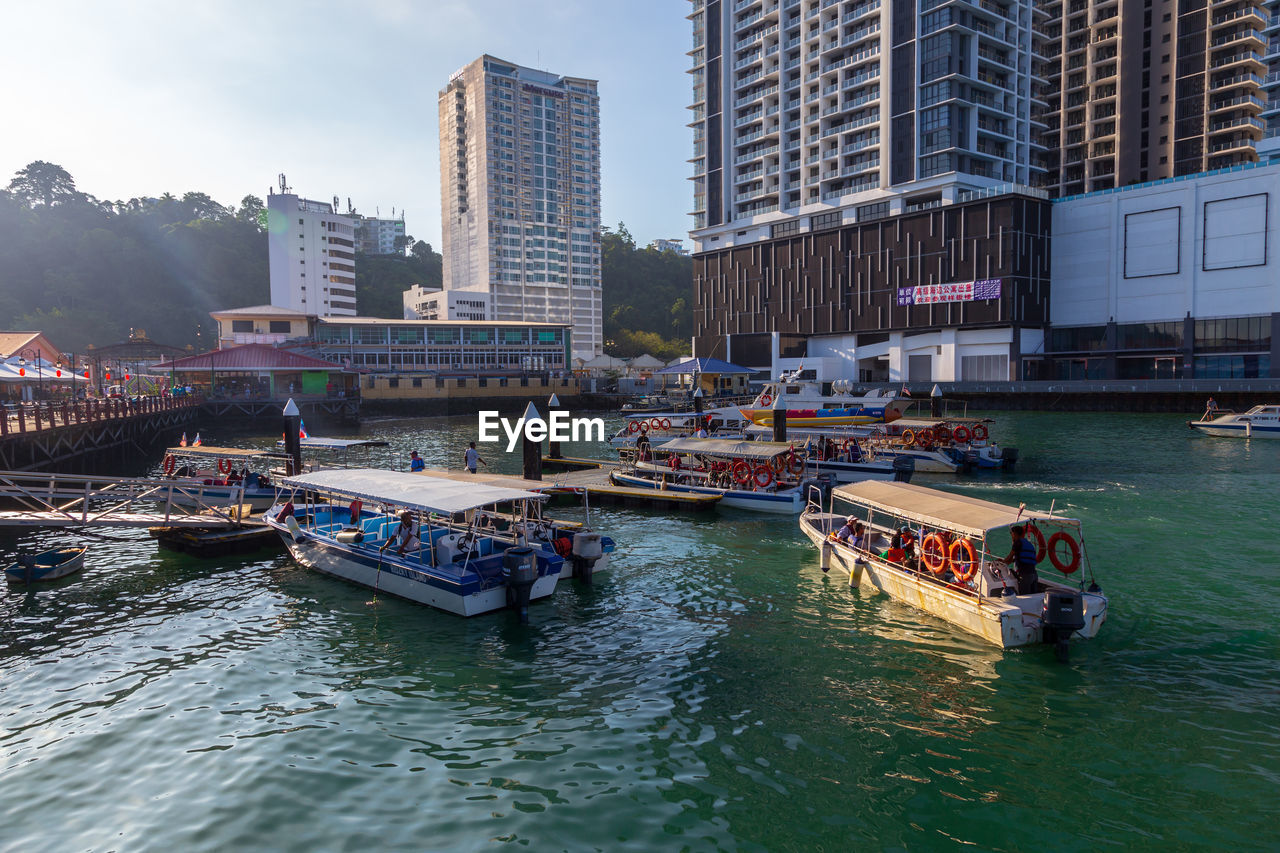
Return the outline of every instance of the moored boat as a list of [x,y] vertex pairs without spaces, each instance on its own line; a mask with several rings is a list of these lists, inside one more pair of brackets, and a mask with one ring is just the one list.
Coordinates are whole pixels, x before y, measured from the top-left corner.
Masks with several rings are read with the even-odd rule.
[[659,442],[674,438],[694,435],[700,427],[706,429],[709,434],[719,437],[741,437],[744,421],[734,409],[719,409],[702,413],[688,412],[674,412],[654,413],[642,416],[630,417],[610,440],[610,444],[615,447],[633,447],[642,434],[651,442]]
[[5,569],[6,580],[11,584],[28,584],[62,578],[79,571],[83,568],[87,547],[54,549],[37,555],[19,555],[15,564]]
[[278,465],[289,457],[277,452],[212,446],[168,447],[162,464],[165,477],[179,482],[187,487],[182,495],[175,495],[173,502],[188,506],[238,503],[248,505],[256,512],[275,504],[276,488],[267,472],[272,464]]
[[[529,544],[520,527],[532,517],[529,504],[544,500],[546,496],[524,490],[446,480],[375,469],[332,469],[283,479],[280,486],[291,494],[288,503],[271,507],[262,520],[277,531],[299,565],[389,594],[467,617],[513,606],[519,609],[524,622],[529,603],[552,594],[563,571],[564,556]],[[481,523],[484,507],[496,511],[500,504],[515,507],[515,529],[503,532]],[[364,502],[379,509],[364,509]]]
[[1188,422],[1188,426],[1207,435],[1222,437],[1268,438],[1269,439],[1280,438],[1280,405],[1258,405],[1243,413],[1236,413],[1229,410],[1214,409],[1207,411],[1201,419]]
[[[1078,520],[902,483],[866,482],[834,488],[827,511],[815,502],[807,506],[799,521],[802,532],[819,548],[822,569],[839,568],[849,573],[850,583],[883,592],[1005,649],[1040,642],[1054,642],[1063,656],[1070,637],[1094,638],[1106,619],[1108,601],[1089,573],[1089,588],[1077,571],[1088,564]],[[998,556],[1006,543],[1013,548],[1008,532],[1013,526],[1024,526],[1041,567],[1047,557],[1058,577],[1036,579],[1034,587],[1020,595],[1011,571]],[[864,523],[867,534],[861,543],[837,540],[834,536],[849,515]],[[904,548],[895,531],[911,527],[921,539],[913,555]]]
[[906,399],[886,389],[876,389],[864,394],[855,394],[852,381],[842,380],[826,383],[798,379],[794,374],[785,374],[776,382],[769,382],[751,404],[741,408],[740,413],[746,419],[757,426],[771,426],[774,418],[774,404],[781,394],[786,406],[788,426],[828,427],[890,423],[901,417],[906,407]]

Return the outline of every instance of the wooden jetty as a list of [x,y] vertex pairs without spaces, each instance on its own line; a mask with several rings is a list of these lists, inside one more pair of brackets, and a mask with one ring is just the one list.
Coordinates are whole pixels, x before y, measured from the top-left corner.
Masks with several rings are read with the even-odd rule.
[[434,469],[423,472],[428,475],[463,481],[471,481],[548,493],[551,500],[559,498],[595,505],[607,504],[684,511],[710,510],[722,499],[719,495],[695,494],[617,486],[610,482],[609,473],[618,467],[617,463],[604,460],[574,460],[580,463],[590,463],[591,467],[582,466],[577,470],[558,473],[542,480],[530,480],[513,476]]
[[68,464],[104,458],[134,456],[155,443],[163,434],[186,428],[195,421],[200,411],[201,400],[196,397],[159,398],[151,397],[132,401],[120,399],[54,402],[12,407],[0,418],[0,470],[55,470]]

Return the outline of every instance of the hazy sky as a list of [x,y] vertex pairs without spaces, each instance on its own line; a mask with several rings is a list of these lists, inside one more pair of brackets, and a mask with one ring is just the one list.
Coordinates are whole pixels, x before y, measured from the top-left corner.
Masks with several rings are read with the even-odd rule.
[[283,2],[279,0],[209,0],[205,2],[57,2],[5,3],[6,35],[0,57],[5,92],[0,147],[0,184],[31,160],[43,159],[65,166],[82,190],[105,200],[202,190],[226,205],[250,194],[264,196],[282,171],[298,194],[321,200],[350,197],[361,214],[405,209],[409,234],[440,247],[437,95],[452,72],[484,53],[557,73],[598,79],[601,97],[602,217],[607,226],[623,220],[641,244],[657,237],[686,237],[691,203],[688,59],[691,37],[687,0],[378,0],[370,2]]

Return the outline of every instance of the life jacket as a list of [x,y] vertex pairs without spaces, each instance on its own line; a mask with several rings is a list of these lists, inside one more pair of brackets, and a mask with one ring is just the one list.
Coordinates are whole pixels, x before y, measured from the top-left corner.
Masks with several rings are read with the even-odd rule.
[[1037,549],[1036,545],[1027,538],[1023,537],[1017,544],[1015,551],[1015,561],[1018,568],[1024,571],[1030,570],[1034,571],[1036,565]]
[[905,558],[905,551],[901,548],[889,548],[886,554],[886,559],[892,563],[902,563]]

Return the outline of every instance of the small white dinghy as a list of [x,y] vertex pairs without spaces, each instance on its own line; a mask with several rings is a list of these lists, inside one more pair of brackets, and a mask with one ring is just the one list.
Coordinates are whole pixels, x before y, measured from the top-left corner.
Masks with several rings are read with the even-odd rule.
[[65,577],[83,569],[86,547],[57,549],[36,555],[19,555],[17,562],[5,570],[6,580],[11,584],[29,585],[35,582],[53,580]]
[[[803,532],[820,549],[822,569],[841,568],[849,573],[850,583],[879,590],[1003,648],[1046,642],[1055,643],[1059,658],[1064,660],[1071,637],[1094,638],[1106,619],[1108,601],[1089,573],[1089,585],[1075,573],[1087,564],[1080,521],[905,483],[867,481],[834,488],[828,512],[815,502],[808,505],[798,521]],[[1013,547],[1008,531],[1016,526],[1025,528],[1027,540],[1036,547],[1037,577],[1020,595],[1013,573],[1001,558]],[[866,537],[856,545],[836,539],[836,533],[850,515],[865,526]],[[898,534],[904,528],[921,542],[917,548],[907,547]],[[1046,558],[1059,577],[1041,576]]]

